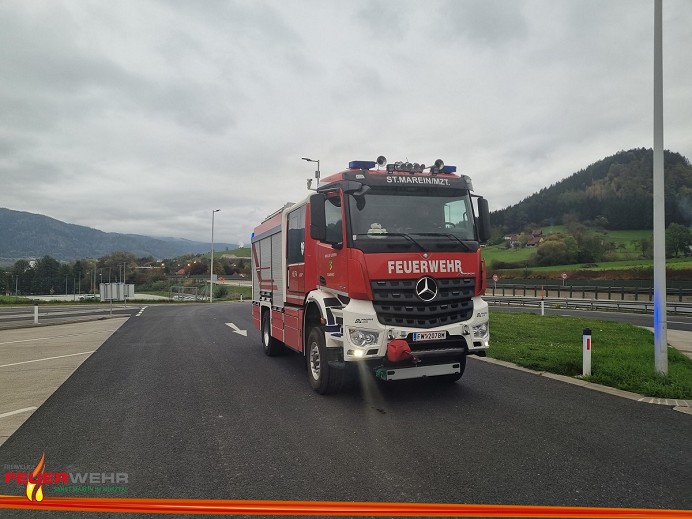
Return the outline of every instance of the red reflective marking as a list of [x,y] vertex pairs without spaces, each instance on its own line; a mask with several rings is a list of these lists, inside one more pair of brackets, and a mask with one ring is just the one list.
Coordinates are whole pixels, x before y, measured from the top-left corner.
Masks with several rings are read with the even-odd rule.
[[321,516],[374,516],[397,517],[528,517],[585,519],[590,518],[652,519],[661,518],[690,518],[690,510],[552,506],[460,504],[373,502],[337,502],[221,500],[120,498],[46,497],[40,503],[29,501],[26,497],[0,495],[0,508],[73,511],[184,514],[248,515]]

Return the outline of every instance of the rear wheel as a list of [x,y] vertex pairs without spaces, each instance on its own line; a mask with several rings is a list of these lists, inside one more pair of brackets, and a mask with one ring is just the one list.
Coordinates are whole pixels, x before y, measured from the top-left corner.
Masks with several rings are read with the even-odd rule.
[[321,394],[327,394],[337,392],[341,389],[343,382],[343,372],[339,369],[334,368],[329,365],[330,356],[325,345],[324,331],[319,327],[314,327],[309,334],[306,349],[306,358],[308,377],[311,387],[317,392]]
[[264,353],[268,356],[277,356],[281,351],[281,343],[271,336],[270,318],[269,311],[263,312],[261,327],[261,334]]

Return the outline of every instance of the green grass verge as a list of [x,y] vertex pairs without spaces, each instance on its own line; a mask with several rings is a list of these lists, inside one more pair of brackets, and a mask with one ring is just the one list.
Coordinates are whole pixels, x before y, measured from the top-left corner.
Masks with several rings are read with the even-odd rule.
[[224,301],[239,300],[241,296],[245,300],[251,299],[252,295],[252,287],[246,286],[240,286],[222,285],[216,287],[214,294],[214,301]]
[[490,265],[493,261],[512,262],[527,261],[535,255],[536,249],[532,247],[508,249],[503,246],[505,245],[495,245],[482,248],[482,254],[485,259],[487,264]]
[[34,300],[26,297],[4,296],[0,296],[0,305],[30,305],[34,304]]
[[582,335],[584,327],[592,329],[592,375],[585,379],[592,382],[653,397],[687,399],[692,399],[692,360],[671,347],[668,351],[669,374],[664,377],[654,372],[654,337],[650,331],[627,324],[581,318],[493,312],[490,318],[491,346],[487,354],[494,358],[511,362],[530,369],[570,376],[582,375]]

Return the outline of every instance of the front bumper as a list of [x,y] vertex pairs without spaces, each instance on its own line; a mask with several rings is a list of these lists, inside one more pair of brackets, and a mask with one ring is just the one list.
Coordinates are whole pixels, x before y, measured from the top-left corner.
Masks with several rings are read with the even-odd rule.
[[[488,313],[488,305],[481,297],[473,297],[474,309],[472,318],[466,321],[424,330],[407,327],[383,326],[378,320],[371,301],[351,300],[347,306],[343,308],[343,342],[342,342],[344,362],[354,362],[373,359],[386,359],[388,342],[397,339],[406,340],[414,356],[428,364],[443,362],[463,355],[474,354],[484,355],[489,346]],[[363,331],[377,335],[377,340],[364,345],[353,343],[352,338],[352,331]],[[415,341],[415,334],[421,332],[429,333],[441,332],[445,335],[443,339]]]

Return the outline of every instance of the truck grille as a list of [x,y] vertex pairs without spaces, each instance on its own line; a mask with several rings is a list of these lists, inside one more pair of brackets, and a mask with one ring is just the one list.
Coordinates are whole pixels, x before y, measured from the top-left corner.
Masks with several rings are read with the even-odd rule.
[[438,286],[438,294],[431,302],[425,302],[419,299],[415,290],[417,280],[396,280],[372,281],[373,303],[379,322],[384,325],[399,326],[406,326],[420,328],[432,328],[467,320],[473,316],[473,303],[472,298],[475,293],[475,278],[451,278],[447,279],[435,279]]

